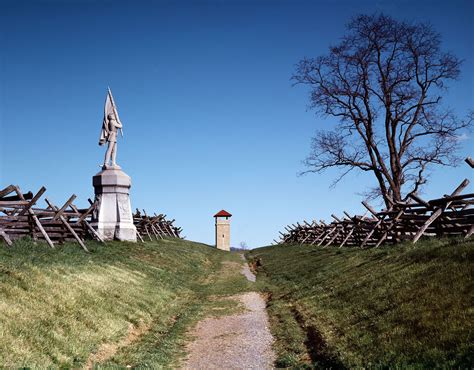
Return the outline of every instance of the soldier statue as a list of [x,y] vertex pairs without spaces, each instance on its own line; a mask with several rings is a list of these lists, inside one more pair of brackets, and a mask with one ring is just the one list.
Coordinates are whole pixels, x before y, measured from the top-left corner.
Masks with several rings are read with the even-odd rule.
[[117,151],[117,136],[119,130],[123,138],[122,126],[110,88],[108,90],[104,108],[102,127],[99,140],[99,145],[104,145],[108,143],[102,170],[93,177],[92,182],[94,187],[95,199],[95,204],[91,222],[91,226],[96,230],[99,237],[104,240],[111,240],[115,239],[136,242],[137,234],[131,210],[130,194],[131,182],[131,178],[118,166],[116,161]]
[[105,154],[104,163],[102,167],[104,169],[111,168],[116,169],[120,169],[116,162],[117,146],[117,131],[120,130],[123,137],[122,128],[122,124],[120,121],[110,89],[109,89],[105,105],[103,123],[99,141],[99,145],[103,145],[108,141],[108,147]]

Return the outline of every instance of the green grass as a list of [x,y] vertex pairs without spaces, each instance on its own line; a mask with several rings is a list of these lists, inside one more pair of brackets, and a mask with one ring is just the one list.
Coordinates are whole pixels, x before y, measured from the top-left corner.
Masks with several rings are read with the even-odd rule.
[[212,316],[216,317],[240,312],[243,307],[231,299],[225,299],[229,296],[252,290],[252,285],[243,276],[240,272],[243,261],[238,254],[219,251],[215,251],[219,257],[215,269],[203,280],[192,284],[193,297],[184,308],[181,315],[174,318],[174,323],[168,331],[166,336],[162,336],[163,326],[160,318],[152,325],[152,329],[131,345],[122,348],[109,360],[104,363],[107,367],[111,365],[121,365],[128,364],[143,367],[178,367],[180,364],[179,360],[185,355],[184,346],[190,339],[186,333],[196,322],[206,317]]
[[269,296],[268,307],[272,331],[276,338],[275,347],[278,353],[277,366],[301,366],[316,365],[328,367],[390,366],[431,367],[460,367],[471,368],[474,364],[473,346],[474,302],[473,272],[474,242],[455,239],[428,239],[413,245],[408,243],[392,247],[365,250],[355,249],[322,248],[313,246],[285,245],[261,248],[252,251],[247,255],[258,265],[258,286]]
[[[182,354],[187,331],[197,320],[205,315],[229,312],[237,308],[224,299],[226,295],[248,290],[249,285],[239,273],[240,257],[233,253],[226,253],[198,243],[170,239],[154,243],[137,244],[114,242],[103,245],[92,242],[87,244],[92,253],[86,254],[75,244],[67,244],[53,251],[43,243],[34,244],[31,240],[19,240],[9,250],[0,244],[0,364],[6,367],[79,367],[94,363],[96,367],[112,365],[157,367],[174,365]],[[91,354],[99,353],[105,349],[115,348],[95,362],[90,361]],[[126,340],[132,329],[139,333],[130,342]]]
[[275,348],[278,353],[277,366],[295,366],[354,367],[358,366],[473,367],[473,273],[474,243],[451,239],[421,241],[418,245],[405,244],[387,248],[369,250],[325,248],[306,246],[281,246],[261,248],[250,252],[249,257],[258,265],[258,281],[252,286],[240,273],[242,261],[237,254],[219,251],[203,244],[171,239],[153,243],[87,243],[91,253],[85,253],[75,244],[67,244],[54,251],[42,243],[35,244],[30,240],[20,240],[10,249],[0,246],[0,364],[6,367],[83,367],[88,364],[100,369],[117,366],[152,367],[173,367],[179,365],[189,329],[200,319],[239,311],[241,307],[225,297],[258,288],[267,295],[271,327],[276,339]]

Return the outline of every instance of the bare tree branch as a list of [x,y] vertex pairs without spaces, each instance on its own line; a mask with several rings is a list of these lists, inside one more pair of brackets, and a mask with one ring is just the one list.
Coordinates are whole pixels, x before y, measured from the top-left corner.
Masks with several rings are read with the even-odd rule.
[[381,195],[387,205],[392,201],[400,201],[408,194],[414,194],[427,182],[429,169],[434,165],[455,165],[459,159],[456,154],[459,144],[458,138],[462,131],[472,127],[474,114],[461,121],[453,112],[441,108],[442,94],[449,81],[459,78],[461,62],[457,57],[440,49],[440,35],[433,30],[431,26],[423,23],[413,24],[398,21],[384,15],[362,15],[353,19],[347,26],[348,32],[339,44],[330,48],[328,55],[303,59],[297,64],[293,82],[310,86],[310,108],[315,109],[324,116],[338,117],[340,123],[335,130],[320,130],[313,139],[310,153],[305,162],[308,169],[303,173],[324,171],[331,168],[342,168],[342,174],[337,177],[333,185],[353,169],[372,172],[378,183],[377,195]]

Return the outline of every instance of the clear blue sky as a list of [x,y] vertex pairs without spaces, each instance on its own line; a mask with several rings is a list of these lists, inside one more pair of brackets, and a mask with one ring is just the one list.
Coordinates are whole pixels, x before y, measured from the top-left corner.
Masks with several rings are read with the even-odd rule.
[[[307,89],[291,86],[290,78],[295,65],[303,56],[320,56],[343,35],[346,22],[354,15],[381,11],[400,19],[430,21],[443,36],[443,46],[465,60],[460,81],[453,83],[445,102],[462,115],[473,107],[474,63],[474,2],[470,1],[148,1],[64,1],[22,1],[0,2],[1,49],[0,54],[0,187],[13,183],[33,192],[45,184],[48,196],[57,203],[64,202],[71,193],[77,194],[81,207],[93,196],[92,178],[103,158],[104,148],[97,145],[107,85],[111,87],[124,125],[125,140],[119,142],[118,162],[132,178],[132,207],[167,214],[183,227],[187,238],[213,244],[213,214],[223,208],[232,213],[232,244],[236,246],[243,240],[251,247],[269,244],[284,225],[304,219],[329,219],[331,213],[362,212],[360,192],[374,183],[369,177],[355,174],[348,177],[334,189],[329,189],[336,172],[297,177],[316,128],[331,124],[307,109]],[[472,171],[464,163],[460,168],[435,170],[425,197],[444,195],[465,178],[472,177]],[[474,155],[472,134],[463,143],[462,156]]]

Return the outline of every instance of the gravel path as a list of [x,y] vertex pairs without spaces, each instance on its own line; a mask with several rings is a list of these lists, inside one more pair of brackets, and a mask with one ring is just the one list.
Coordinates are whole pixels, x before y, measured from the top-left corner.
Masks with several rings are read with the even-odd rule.
[[256,277],[251,271],[246,261],[245,257],[242,253],[241,256],[244,261],[244,262],[241,273],[246,277],[248,281],[254,282],[256,281]]
[[[271,369],[275,360],[275,356],[271,346],[273,338],[269,330],[268,319],[263,298],[256,292],[250,292],[229,298],[242,302],[245,307],[245,312],[218,318],[208,318],[198,323],[191,334],[196,339],[187,346],[188,354],[189,354],[183,368],[189,369]],[[246,262],[247,269],[243,268],[242,273],[251,281],[255,281],[255,277],[250,271]]]

